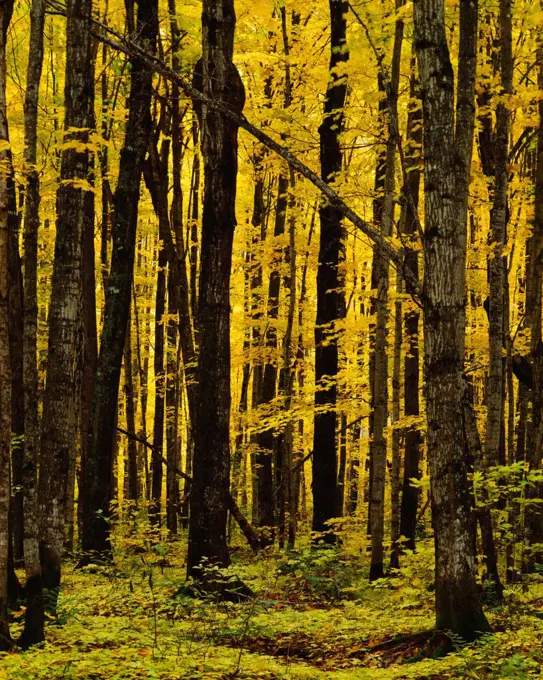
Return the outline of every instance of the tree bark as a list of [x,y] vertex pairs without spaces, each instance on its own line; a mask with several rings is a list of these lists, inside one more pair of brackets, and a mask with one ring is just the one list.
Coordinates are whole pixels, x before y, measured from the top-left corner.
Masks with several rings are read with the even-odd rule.
[[[406,154],[406,182],[402,192],[403,196],[401,227],[407,241],[405,261],[413,277],[419,278],[418,253],[414,246],[418,240],[417,226],[421,170],[420,172],[422,139],[422,114],[415,71],[416,65],[413,57],[411,69],[410,88],[411,103],[408,112]],[[421,437],[420,430],[415,426],[410,426],[405,433],[405,446],[400,517],[400,535],[407,539],[404,544],[406,549],[414,551],[419,497],[419,489],[411,484],[411,479],[420,479],[420,455]],[[418,417],[420,413],[419,400],[419,378],[420,368],[419,345],[419,322],[420,316],[418,307],[413,306],[405,311],[404,320],[408,346],[404,359],[404,415]]]
[[8,574],[9,530],[10,472],[11,426],[11,370],[8,326],[9,320],[8,304],[9,296],[8,284],[9,214],[9,192],[8,188],[9,174],[4,166],[9,163],[9,143],[6,95],[7,76],[6,69],[6,48],[7,32],[13,9],[13,2],[9,0],[0,6],[0,142],[2,146],[0,153],[0,161],[2,168],[0,174],[0,481],[0,650],[5,651],[11,647],[11,641],[8,617]]
[[[541,317],[542,307],[543,257],[543,99],[538,102],[539,123],[537,135],[537,147],[535,181],[534,220],[527,266],[526,316],[531,332],[531,350],[533,369],[532,410],[532,434],[528,439],[528,445],[526,449],[526,457],[532,470],[541,469],[543,432],[543,347]],[[527,508],[527,523],[529,544],[539,544],[538,548],[532,550],[527,562],[527,567],[532,570],[536,563],[543,564],[543,551],[540,546],[543,542],[543,519],[540,503]],[[543,35],[540,30],[538,37],[538,87],[543,89],[543,66],[540,61],[543,57]],[[529,490],[529,498],[540,500],[543,496],[543,484],[539,483],[534,488]]]
[[39,494],[41,530],[40,550],[43,584],[48,593],[47,608],[55,613],[61,577],[61,562],[64,542],[65,516],[69,461],[74,458],[77,439],[76,384],[75,366],[79,365],[82,348],[81,322],[82,304],[82,246],[88,185],[89,190],[90,154],[86,147],[92,122],[93,82],[90,30],[91,0],[72,1],[68,3],[66,30],[66,63],[64,141],[68,146],[63,149],[61,157],[61,180],[57,195],[57,227],[49,315],[49,337],[47,359],[47,377],[44,398],[40,451]]
[[[126,401],[126,419],[127,429],[131,432],[136,432],[135,417],[135,401],[134,394],[132,346],[131,319],[129,315],[124,351],[125,403]],[[134,439],[130,438],[127,444],[128,458],[127,474],[128,478],[127,483],[127,499],[135,505],[141,499],[140,481],[138,477],[137,443]]]
[[[337,476],[336,415],[338,359],[338,343],[336,334],[329,335],[334,323],[345,316],[345,303],[343,289],[343,278],[340,268],[344,253],[342,215],[336,207],[324,200],[319,211],[321,228],[319,246],[319,264],[317,276],[317,304],[315,334],[315,379],[316,383],[313,449],[313,507],[312,530],[327,543],[333,543],[335,538],[327,523],[339,514]],[[330,14],[331,53],[329,65],[329,79],[325,98],[324,117],[319,130],[321,175],[324,183],[334,182],[341,170],[342,158],[340,139],[344,124],[343,110],[347,91],[347,77],[344,67],[349,58],[346,36],[346,18],[348,3],[344,0],[329,0]]]
[[23,350],[23,286],[20,254],[19,249],[19,221],[17,205],[17,197],[11,150],[7,152],[9,173],[7,177],[8,203],[8,229],[9,233],[8,254],[8,288],[9,302],[8,306],[11,377],[11,411],[12,453],[11,457],[12,469],[12,494],[10,504],[10,526],[13,539],[13,556],[15,564],[22,565],[24,557],[23,536],[24,532],[23,511],[24,428]]
[[33,0],[30,12],[29,60],[27,69],[24,111],[25,171],[26,177],[24,231],[24,304],[23,335],[23,374],[25,421],[24,464],[23,475],[24,511],[24,551],[26,578],[26,605],[24,629],[19,643],[22,648],[27,648],[44,640],[44,619],[41,569],[39,551],[38,501],[37,496],[37,470],[40,428],[38,408],[37,333],[38,302],[37,297],[37,270],[40,192],[37,164],[37,132],[39,89],[43,65],[44,39],[45,0]]
[[[200,122],[202,155],[204,160],[204,201],[203,205],[198,327],[199,333],[199,352],[198,369],[199,383],[194,444],[194,465],[190,512],[187,575],[202,579],[202,559],[223,567],[229,564],[226,532],[229,485],[230,449],[229,445],[230,413],[230,279],[233,238],[236,221],[235,210],[237,171],[238,125],[196,99],[194,105]],[[236,68],[232,63],[235,21],[233,0],[204,0],[202,14],[202,58],[195,67],[194,84],[202,86],[205,93],[241,113],[245,99],[243,84]]]
[[476,2],[460,4],[460,17],[457,103],[454,111],[454,75],[447,43],[443,0],[419,0],[415,5],[415,44],[420,76],[423,107],[425,175],[424,292],[424,328],[428,454],[430,467],[432,514],[435,536],[436,566],[436,628],[451,631],[469,642],[490,628],[482,609],[475,577],[474,544],[474,524],[468,480],[465,439],[462,423],[463,407],[462,401],[465,335],[465,271],[467,232],[467,207],[474,124],[474,98],[478,9]]
[[[152,74],[140,60],[133,58],[131,68],[131,81],[128,105],[129,112],[125,139],[121,154],[118,182],[114,199],[113,245],[98,363],[89,432],[90,442],[83,477],[83,516],[82,549],[85,554],[80,564],[89,561],[92,553],[108,558],[111,553],[108,521],[111,490],[114,433],[121,368],[133,282],[133,272],[141,173],[151,128],[150,103],[152,95]],[[158,28],[157,0],[141,0],[138,5],[137,30],[140,46],[150,54],[154,54]]]

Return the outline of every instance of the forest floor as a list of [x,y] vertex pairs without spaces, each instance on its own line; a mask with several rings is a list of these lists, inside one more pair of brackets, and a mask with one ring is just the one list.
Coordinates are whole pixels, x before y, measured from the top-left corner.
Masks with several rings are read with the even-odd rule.
[[[530,583],[508,588],[504,607],[487,610],[494,632],[471,646],[454,639],[455,651],[442,659],[420,658],[433,623],[432,546],[429,540],[422,542],[416,555],[405,555],[400,572],[371,585],[367,583],[367,557],[355,541],[345,540],[340,549],[311,551],[308,546],[288,555],[276,551],[254,557],[241,545],[233,554],[231,571],[253,590],[254,598],[242,604],[222,603],[194,599],[178,593],[184,579],[185,542],[147,543],[148,550],[143,550],[141,537],[117,541],[115,566],[92,565],[77,571],[72,562],[66,562],[57,621],[51,621],[46,629],[47,643],[23,654],[19,649],[0,656],[0,679],[35,680],[126,680],[142,678],[161,680],[237,679],[292,680],[373,680],[423,678],[524,679],[543,676],[543,578],[534,577]],[[23,616],[23,610],[14,613],[13,633],[16,638]]]

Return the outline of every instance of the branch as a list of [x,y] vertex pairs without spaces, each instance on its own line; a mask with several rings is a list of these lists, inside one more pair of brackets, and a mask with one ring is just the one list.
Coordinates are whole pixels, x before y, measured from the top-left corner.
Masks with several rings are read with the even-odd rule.
[[[182,76],[176,72],[158,57],[149,54],[135,41],[122,35],[96,19],[92,19],[95,29],[93,35],[113,49],[117,50],[138,61],[163,77],[177,84],[187,97],[201,102],[207,106],[223,114],[263,144],[285,160],[291,167],[317,187],[328,200],[330,204],[340,211],[353,225],[380,247],[383,256],[400,272],[406,283],[407,289],[417,301],[422,301],[422,290],[419,280],[405,264],[405,257],[403,251],[394,246],[390,239],[385,239],[377,229],[354,212],[337,193],[312,170],[295,156],[288,148],[280,144],[249,121],[242,115],[236,113],[223,104],[208,97],[194,87]],[[56,10],[66,10],[57,0],[48,0],[48,4]]]

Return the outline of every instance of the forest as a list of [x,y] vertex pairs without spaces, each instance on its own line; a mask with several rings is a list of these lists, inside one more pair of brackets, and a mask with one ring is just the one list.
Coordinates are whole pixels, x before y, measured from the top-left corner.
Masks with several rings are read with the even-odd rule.
[[543,676],[543,0],[71,0],[0,0],[0,680],[229,680],[361,680],[424,679],[525,680]]

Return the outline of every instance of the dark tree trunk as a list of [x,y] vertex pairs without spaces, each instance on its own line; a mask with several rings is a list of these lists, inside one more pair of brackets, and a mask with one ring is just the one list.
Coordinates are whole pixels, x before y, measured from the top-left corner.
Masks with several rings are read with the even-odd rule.
[[[328,337],[330,325],[345,316],[345,306],[343,280],[340,269],[344,246],[343,242],[342,213],[330,203],[322,204],[319,212],[321,227],[319,247],[319,264],[317,278],[317,306],[315,336],[315,376],[316,384],[313,452],[313,511],[312,530],[323,535],[325,542],[334,542],[334,536],[326,522],[339,515],[337,477],[336,410],[338,359],[338,344],[336,335]],[[332,182],[341,170],[342,158],[340,139],[344,123],[343,109],[347,90],[347,77],[340,68],[349,58],[346,39],[346,18],[348,3],[344,0],[330,0],[331,53],[329,66],[330,74],[326,94],[323,121],[319,129],[321,174],[323,180],[328,183]]]
[[[10,472],[11,425],[11,374],[9,336],[9,290],[8,257],[9,243],[9,173],[1,172],[0,177],[0,481],[0,650],[5,651],[11,647],[11,641],[8,617],[8,581],[9,529]],[[0,153],[0,163],[10,165],[9,141],[6,96],[7,75],[6,70],[6,39],[13,8],[13,2],[9,0],[0,6],[0,142],[2,146]]]
[[[273,544],[275,533],[275,496],[274,489],[278,489],[281,480],[273,477],[273,461],[278,453],[278,441],[272,427],[258,433],[256,462],[258,479],[258,522],[262,532],[262,540],[265,545]],[[265,341],[267,350],[266,361],[264,365],[261,387],[262,391],[255,406],[268,405],[275,399],[278,372],[277,359],[277,322],[279,314],[279,298],[281,282],[281,275],[277,268],[271,271],[269,278],[267,308],[268,328]],[[285,176],[280,175],[278,183],[278,190],[275,223],[273,236],[276,240],[284,234],[286,221],[288,180]],[[275,470],[277,474],[281,467],[276,465]]]
[[[90,439],[87,459],[84,466],[82,503],[83,514],[82,548],[85,555],[82,562],[89,561],[92,552],[107,557],[111,554],[109,534],[109,506],[112,498],[113,448],[121,367],[132,291],[138,208],[142,167],[151,129],[150,103],[152,95],[152,73],[135,57],[132,62],[128,120],[124,144],[121,153],[119,177],[114,199],[113,245],[98,363],[89,432]],[[157,0],[141,0],[138,6],[137,33],[140,44],[148,53],[154,53],[158,27]]]
[[424,294],[424,328],[428,450],[436,559],[436,625],[438,629],[451,631],[469,642],[490,628],[482,609],[475,577],[474,526],[463,425],[463,382],[465,331],[465,269],[467,234],[467,206],[474,126],[474,101],[478,7],[475,2],[460,5],[460,19],[457,104],[454,111],[454,74],[447,42],[443,0],[419,0],[415,5],[415,44],[420,76],[423,107],[425,175],[425,222],[424,245],[425,271]]
[[[132,433],[136,433],[135,414],[136,410],[135,405],[133,374],[132,339],[131,326],[131,318],[129,317],[125,342],[124,353],[125,400],[126,404],[126,423],[128,431]],[[140,485],[140,481],[138,477],[138,458],[137,444],[134,438],[129,438],[127,445],[128,454],[127,477],[127,499],[134,504],[138,503],[141,497]]]
[[[199,336],[199,356],[198,369],[199,383],[194,444],[194,466],[191,496],[187,569],[188,576],[201,577],[201,563],[204,558],[220,566],[228,566],[229,558],[226,537],[230,458],[229,441],[230,419],[230,281],[232,250],[235,223],[235,206],[237,171],[238,125],[195,99],[194,106],[199,118],[205,181],[203,206],[198,326]],[[194,82],[206,94],[241,114],[245,98],[243,85],[237,70],[232,63],[235,19],[233,0],[204,0],[202,15],[202,58],[195,67]]]
[[66,41],[66,61],[64,142],[75,142],[63,151],[61,158],[61,180],[57,195],[57,228],[49,314],[49,338],[47,360],[47,375],[42,418],[39,492],[41,531],[40,549],[43,584],[48,592],[47,608],[55,612],[61,576],[61,561],[64,543],[65,513],[69,463],[74,458],[77,439],[76,382],[76,371],[82,343],[81,324],[82,302],[82,248],[87,196],[87,190],[81,186],[89,183],[90,155],[86,147],[92,122],[93,90],[93,72],[91,55],[90,25],[92,4],[90,0],[72,0],[67,7]]
[[[180,344],[178,348],[179,312],[176,288],[177,283],[171,265],[168,272],[168,313],[171,317],[167,327],[167,344],[166,426],[167,458],[170,464],[167,469],[166,496],[166,510],[167,528],[173,535],[177,534],[177,519],[179,508],[179,484],[172,467],[179,465],[180,459],[179,425],[180,385]],[[183,197],[181,177],[182,167],[182,140],[181,115],[179,103],[179,88],[172,83],[172,170],[173,192],[171,211],[171,221],[176,243],[178,257],[181,259],[185,256],[181,249],[183,245]],[[172,69],[179,71],[178,55],[180,36],[175,0],[169,0],[170,24],[172,42],[175,46],[172,52]]]
[[[95,205],[94,192],[87,192],[86,198],[82,253],[83,314],[82,319],[83,344],[81,386],[79,431],[80,451],[79,494],[79,504],[81,501],[81,473],[88,455],[88,432],[90,420],[98,354],[96,306],[96,287],[95,264],[94,231]],[[70,507],[66,509],[71,515],[72,534],[70,544],[73,545],[73,500]],[[82,515],[78,507],[78,516]]]
[[160,526],[163,472],[163,466],[161,458],[164,444],[165,387],[164,360],[164,327],[163,318],[165,311],[166,281],[166,257],[164,249],[160,247],[158,259],[155,312],[154,373],[155,381],[155,395],[153,441],[154,449],[157,455],[152,458],[152,493],[151,520],[156,526]]
[[[526,451],[526,457],[532,470],[541,469],[543,432],[543,345],[541,323],[543,267],[543,99],[538,102],[539,122],[537,137],[537,147],[535,181],[535,213],[528,257],[526,316],[529,320],[531,331],[531,351],[534,375],[532,394],[532,433]],[[543,518],[540,502],[527,509],[527,523],[529,544],[540,544],[530,554],[527,565],[529,569],[533,569],[535,564],[543,564]],[[539,64],[538,73],[538,87],[543,89],[543,66],[541,62],[543,55],[543,41],[540,35],[538,53]],[[543,497],[543,484],[539,483],[528,491],[529,497],[540,501]]]
[[[418,91],[415,73],[415,61],[413,58],[410,89],[411,99],[407,125],[407,144],[409,151],[406,158],[406,184],[403,190],[404,200],[402,211],[406,216],[401,221],[402,230],[408,240],[406,251],[406,266],[418,280],[419,275],[418,254],[414,246],[417,240],[417,216],[420,188],[420,170],[422,138],[422,112],[418,98]],[[405,448],[400,517],[400,535],[407,539],[404,544],[406,549],[414,550],[419,496],[419,489],[411,484],[411,479],[420,479],[420,454],[421,436],[418,427],[410,426],[405,433]],[[419,321],[420,315],[417,307],[413,305],[411,309],[406,310],[404,320],[408,346],[404,359],[404,416],[418,417],[420,413],[419,402]]]
[[43,64],[45,0],[33,0],[30,13],[29,56],[24,110],[26,179],[24,233],[24,320],[23,343],[23,371],[25,424],[23,483],[24,503],[24,551],[26,578],[26,606],[24,630],[19,642],[21,647],[26,648],[44,640],[44,617],[39,542],[37,484],[37,470],[40,428],[38,408],[37,333],[38,310],[37,289],[37,269],[40,196],[39,175],[36,168],[37,154],[37,131],[39,88]]
[[15,564],[22,565],[24,557],[23,536],[23,470],[24,448],[24,400],[23,377],[23,286],[20,254],[19,249],[19,223],[17,207],[17,197],[11,156],[9,152],[10,171],[7,179],[8,201],[8,229],[9,233],[8,258],[9,330],[11,377],[12,469],[12,494],[10,504],[10,525],[13,537],[13,556]]
[[[373,416],[370,440],[371,477],[369,523],[370,527],[372,552],[369,578],[372,580],[384,577],[384,514],[387,450],[387,442],[385,432],[388,419],[388,374],[387,331],[388,309],[389,263],[382,253],[377,243],[375,247],[372,275],[372,287],[378,291],[375,303],[376,323],[374,351],[373,392]],[[376,211],[382,236],[386,238],[392,236],[394,220],[394,200],[396,147],[399,133],[398,124],[397,103],[404,24],[402,19],[396,21],[390,77],[389,81],[381,69],[379,79],[386,94],[386,104],[382,120],[386,123],[386,149],[383,168],[381,157],[379,159],[376,176],[376,185],[383,184],[382,198],[377,198],[378,207]],[[378,176],[382,171],[383,177]]]

